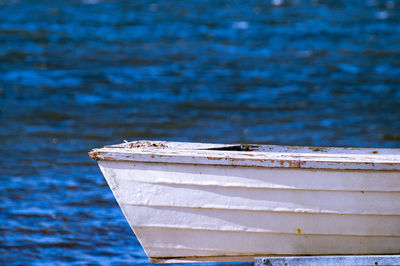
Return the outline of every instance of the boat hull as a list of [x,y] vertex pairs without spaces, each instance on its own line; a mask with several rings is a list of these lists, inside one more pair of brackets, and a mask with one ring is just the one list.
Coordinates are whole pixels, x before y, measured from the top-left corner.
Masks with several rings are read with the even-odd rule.
[[148,162],[107,160],[98,160],[99,165],[116,199],[135,234],[152,262],[221,261],[248,261],[257,256],[310,255],[400,254],[400,178],[399,171],[350,170],[252,167],[229,165],[200,165],[185,163]]

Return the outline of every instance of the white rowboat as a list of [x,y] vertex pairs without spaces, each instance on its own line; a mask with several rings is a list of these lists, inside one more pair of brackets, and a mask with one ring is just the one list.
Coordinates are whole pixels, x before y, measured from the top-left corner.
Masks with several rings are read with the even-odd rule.
[[265,145],[235,145],[169,142],[136,141],[92,150],[89,154],[92,159],[96,160],[127,220],[151,261],[155,263],[198,261],[249,261],[258,256],[400,254],[400,149],[379,149],[296,147]]

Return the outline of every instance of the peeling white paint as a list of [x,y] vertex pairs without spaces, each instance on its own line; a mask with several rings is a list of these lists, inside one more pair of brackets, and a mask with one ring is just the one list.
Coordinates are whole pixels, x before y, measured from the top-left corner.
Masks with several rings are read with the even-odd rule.
[[251,260],[256,256],[279,255],[315,255],[400,254],[400,160],[400,151],[396,149],[369,149],[236,145],[143,141],[126,143],[93,150],[90,154],[92,158],[96,159],[126,218],[152,262],[223,261]]

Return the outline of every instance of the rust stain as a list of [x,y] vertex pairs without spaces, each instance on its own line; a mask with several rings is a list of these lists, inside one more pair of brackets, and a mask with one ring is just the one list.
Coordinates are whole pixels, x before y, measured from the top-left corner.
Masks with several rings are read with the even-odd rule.
[[102,154],[95,151],[92,151],[88,153],[90,158],[97,161],[102,160],[116,160],[116,158],[108,156],[102,156]]
[[300,161],[290,161],[289,163],[289,167],[296,168],[300,168]]
[[[248,159],[242,158],[230,158],[231,161],[248,161]],[[257,160],[253,160],[251,161],[255,161]]]
[[328,148],[326,147],[309,147],[309,149],[315,152],[327,152]]
[[229,158],[230,161],[235,162],[256,162],[256,161],[261,163],[265,163],[267,161],[263,159],[255,159],[239,158]]
[[250,157],[255,157],[256,155],[255,154],[247,153],[243,153],[240,155]]
[[370,153],[374,154],[378,154],[378,151],[373,151]]
[[301,228],[297,228],[296,231],[297,234],[301,234],[302,232]]
[[98,154],[93,151],[91,151],[87,154],[89,154],[89,156],[92,160],[96,160],[97,161],[101,159],[98,155]]
[[205,157],[209,160],[221,160],[224,158],[220,157]]
[[283,160],[280,161],[280,166],[283,167],[285,167],[285,164],[287,164],[289,168],[300,168],[301,166],[301,162],[299,161]]

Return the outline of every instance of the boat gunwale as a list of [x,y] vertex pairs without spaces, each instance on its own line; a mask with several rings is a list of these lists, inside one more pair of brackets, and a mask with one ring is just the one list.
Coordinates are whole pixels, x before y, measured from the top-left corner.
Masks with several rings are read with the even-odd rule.
[[[175,142],[163,142],[138,141],[119,144],[91,150],[88,155],[94,160],[117,161],[183,164],[214,165],[275,168],[329,169],[338,170],[369,170],[392,171],[400,171],[400,149],[343,148],[303,147],[296,146],[262,145],[232,144],[210,144]],[[244,147],[243,150],[234,150],[238,147]],[[133,144],[137,146],[128,146]]]

